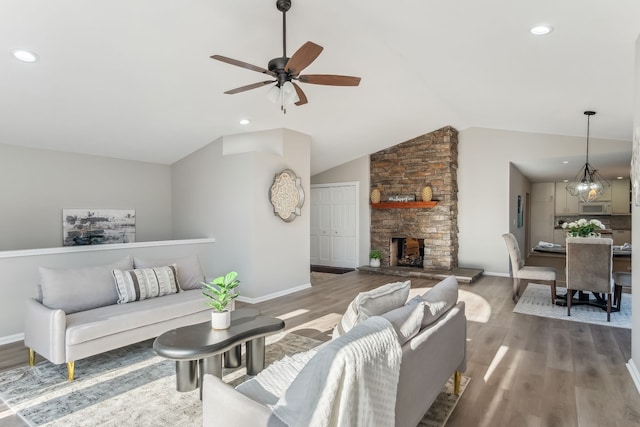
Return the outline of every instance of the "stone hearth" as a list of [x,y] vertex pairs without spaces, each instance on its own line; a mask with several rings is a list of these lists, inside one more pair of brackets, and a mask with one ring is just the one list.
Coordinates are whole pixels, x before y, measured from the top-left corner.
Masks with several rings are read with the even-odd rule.
[[381,264],[386,267],[393,266],[392,253],[398,245],[391,240],[401,237],[409,237],[420,240],[423,244],[422,267],[428,270],[451,270],[457,267],[458,243],[457,210],[457,150],[458,132],[449,126],[372,154],[370,158],[371,189],[378,189],[381,194],[381,201],[387,201],[391,196],[404,195],[415,196],[415,200],[420,201],[423,187],[430,186],[437,204],[430,208],[397,208],[379,209],[372,205],[371,214],[371,248],[380,250],[383,254]]

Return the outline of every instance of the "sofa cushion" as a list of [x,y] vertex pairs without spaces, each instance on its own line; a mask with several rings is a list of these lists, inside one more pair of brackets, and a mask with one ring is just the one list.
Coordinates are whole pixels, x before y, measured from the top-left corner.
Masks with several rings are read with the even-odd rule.
[[74,345],[111,335],[186,316],[203,311],[211,311],[205,303],[200,291],[192,290],[169,295],[161,298],[154,298],[127,304],[118,304],[75,313],[67,316],[66,345]]
[[112,274],[113,269],[131,269],[133,266],[131,257],[128,256],[115,263],[101,266],[67,269],[58,269],[43,267],[39,267],[42,291],[42,304],[52,309],[61,309],[67,314],[109,305],[116,304],[118,298]]
[[178,289],[176,265],[159,267],[128,270],[113,270],[113,275],[118,295],[118,304],[142,300],[177,293]]
[[458,283],[455,276],[449,276],[427,291],[420,297],[424,302],[425,306],[424,315],[422,321],[422,327],[429,325],[437,320],[457,303],[458,299]]
[[334,339],[346,333],[356,325],[361,322],[372,316],[380,315],[394,309],[403,306],[408,298],[411,282],[409,281],[386,284],[375,289],[368,291],[359,293],[349,305],[346,311],[334,329],[333,334]]
[[174,259],[166,259],[162,260],[158,259],[145,259],[134,257],[134,265],[136,269],[143,268],[149,268],[165,266],[175,264],[177,269],[177,278],[179,283],[180,289],[184,290],[193,289],[202,289],[202,283],[205,279],[198,257],[194,253],[194,255],[186,257]]
[[425,309],[425,303],[420,299],[418,300],[414,298],[408,302],[403,306],[382,314],[383,317],[390,321],[396,332],[401,346],[403,345],[416,335],[420,331]]

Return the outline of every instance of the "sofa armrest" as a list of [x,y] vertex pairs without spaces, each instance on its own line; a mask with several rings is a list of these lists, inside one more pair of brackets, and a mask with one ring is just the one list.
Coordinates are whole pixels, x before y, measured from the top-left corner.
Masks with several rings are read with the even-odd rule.
[[37,353],[56,364],[67,362],[66,357],[65,345],[66,325],[66,316],[65,312],[59,309],[50,309],[40,303],[34,299],[30,298],[26,300],[24,341],[25,346],[32,349]]
[[203,396],[202,400],[203,408],[203,427],[223,426],[252,427],[286,427],[286,425],[273,414],[270,408],[252,400],[218,378],[209,374],[205,374],[203,384]]

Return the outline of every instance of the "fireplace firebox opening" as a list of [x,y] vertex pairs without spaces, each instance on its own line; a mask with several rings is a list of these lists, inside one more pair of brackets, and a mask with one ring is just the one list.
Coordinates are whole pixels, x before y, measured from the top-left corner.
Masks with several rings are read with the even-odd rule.
[[424,248],[424,239],[417,239],[409,237],[403,238],[392,238],[390,246],[390,266],[398,266],[423,268]]

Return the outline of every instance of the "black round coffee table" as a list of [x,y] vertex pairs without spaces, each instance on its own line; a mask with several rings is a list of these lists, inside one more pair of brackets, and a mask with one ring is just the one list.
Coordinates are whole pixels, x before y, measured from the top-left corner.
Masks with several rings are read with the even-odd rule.
[[216,330],[211,328],[211,323],[207,322],[179,328],[165,332],[154,341],[153,347],[158,355],[176,361],[176,385],[178,391],[192,391],[202,383],[203,376],[207,373],[222,377],[223,355],[227,351],[224,358],[227,367],[235,367],[239,365],[240,355],[240,345],[245,342],[246,354],[247,375],[256,375],[264,368],[265,360],[265,337],[284,329],[284,321],[275,317],[265,316],[255,309],[239,309],[231,312],[231,326],[224,330]]

